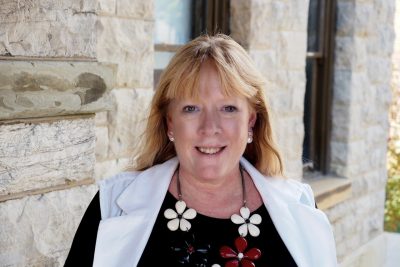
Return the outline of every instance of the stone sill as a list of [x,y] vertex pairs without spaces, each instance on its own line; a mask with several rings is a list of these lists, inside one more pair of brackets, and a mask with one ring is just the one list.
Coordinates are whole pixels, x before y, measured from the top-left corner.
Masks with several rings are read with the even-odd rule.
[[350,198],[352,194],[351,186],[351,182],[349,179],[326,175],[321,175],[316,177],[311,178],[307,177],[303,178],[303,182],[309,184],[313,190],[316,202],[319,209],[324,210],[328,209]]
[[86,113],[95,113],[99,111],[109,110],[113,107],[109,92],[114,88],[117,68],[115,64],[86,61],[28,60],[30,61],[12,60],[0,60],[0,120],[7,120],[23,118],[36,118]]

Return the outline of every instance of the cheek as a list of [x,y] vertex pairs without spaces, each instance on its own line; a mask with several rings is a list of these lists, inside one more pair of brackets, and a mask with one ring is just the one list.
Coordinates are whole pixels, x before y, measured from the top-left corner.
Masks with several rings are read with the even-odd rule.
[[179,143],[184,142],[190,140],[191,138],[195,136],[196,129],[196,125],[192,123],[177,121],[174,125],[174,136],[177,137],[175,138],[181,142]]
[[234,138],[238,140],[245,138],[247,139],[248,131],[248,127],[244,120],[240,120],[238,121],[234,121],[226,124],[224,128],[225,129],[225,133]]

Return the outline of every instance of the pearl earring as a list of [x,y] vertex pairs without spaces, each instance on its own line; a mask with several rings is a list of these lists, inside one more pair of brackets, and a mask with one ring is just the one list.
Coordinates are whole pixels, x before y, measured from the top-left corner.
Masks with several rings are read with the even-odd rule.
[[254,131],[250,130],[249,129],[247,142],[248,144],[252,143],[253,139],[253,132]]
[[168,135],[169,140],[172,142],[176,141],[175,140],[173,136],[173,134],[171,131]]

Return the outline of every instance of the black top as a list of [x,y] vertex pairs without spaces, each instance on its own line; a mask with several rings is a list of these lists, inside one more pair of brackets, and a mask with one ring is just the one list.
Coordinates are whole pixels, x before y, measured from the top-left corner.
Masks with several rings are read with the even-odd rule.
[[[192,226],[189,232],[175,231],[170,231],[167,226],[169,219],[164,218],[164,211],[169,208],[175,210],[176,199],[168,192],[165,198],[146,246],[138,265],[142,267],[165,266],[190,266],[207,267],[218,263],[221,267],[228,266],[253,266],[242,263],[238,265],[224,265],[231,260],[235,261],[238,257],[222,258],[220,254],[220,248],[228,245],[237,255],[238,251],[235,245],[235,240],[239,237],[238,230],[239,225],[234,224],[230,219],[218,219],[199,214],[194,219],[189,220]],[[257,237],[246,235],[247,246],[242,253],[253,252],[252,248],[258,248],[261,252],[261,257],[255,260],[249,260],[258,267],[269,266],[289,267],[297,266],[278,233],[264,205],[251,214],[258,213],[262,218],[262,222],[258,226],[261,234]],[[100,212],[99,197],[98,192],[88,207],[74,238],[70,252],[64,266],[92,266],[98,225],[101,218]]]

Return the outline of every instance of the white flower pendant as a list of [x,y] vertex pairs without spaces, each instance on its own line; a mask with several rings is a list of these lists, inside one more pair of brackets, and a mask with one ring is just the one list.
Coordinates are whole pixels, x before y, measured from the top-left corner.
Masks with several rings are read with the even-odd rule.
[[187,220],[193,219],[196,217],[197,213],[194,209],[190,208],[185,211],[186,207],[186,203],[184,201],[180,200],[176,202],[175,207],[176,211],[173,211],[175,210],[169,208],[164,211],[164,217],[171,220],[167,223],[168,230],[175,231],[179,228],[182,231],[189,231],[191,227],[191,223]]
[[250,218],[250,210],[246,207],[242,207],[240,210],[240,215],[234,213],[231,217],[231,221],[236,224],[241,224],[241,225],[238,230],[239,234],[243,237],[247,236],[249,232],[251,236],[255,237],[259,236],[260,232],[259,228],[256,225],[260,224],[262,220],[261,216],[258,214],[253,214]]

